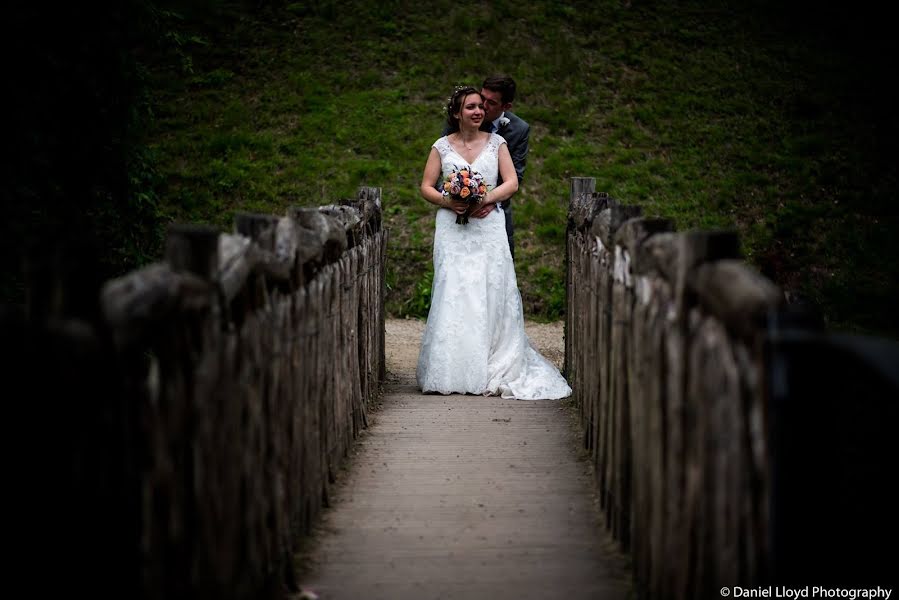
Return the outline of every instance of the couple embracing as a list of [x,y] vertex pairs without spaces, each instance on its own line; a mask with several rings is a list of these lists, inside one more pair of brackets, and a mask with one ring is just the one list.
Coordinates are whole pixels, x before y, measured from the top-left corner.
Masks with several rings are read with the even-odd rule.
[[446,133],[433,144],[422,176],[421,195],[437,207],[433,252],[434,272],[430,311],[421,346],[417,370],[417,382],[424,393],[496,395],[523,400],[556,399],[569,396],[572,390],[556,368],[533,348],[525,332],[522,304],[513,263],[510,199],[518,189],[527,154],[528,125],[509,112],[516,85],[509,77],[488,78],[480,90],[470,86],[457,88],[448,100]]

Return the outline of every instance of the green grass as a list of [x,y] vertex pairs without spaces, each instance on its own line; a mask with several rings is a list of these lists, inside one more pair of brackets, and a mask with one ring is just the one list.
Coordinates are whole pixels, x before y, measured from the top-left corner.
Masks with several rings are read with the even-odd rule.
[[627,203],[643,205],[645,215],[672,218],[679,229],[736,228],[748,259],[783,288],[817,301],[833,328],[898,336],[899,324],[892,308],[899,280],[894,139],[897,128],[891,98],[880,86],[885,58],[821,35],[799,28],[777,3],[634,3],[604,0],[590,3],[326,2],[292,4],[257,15],[228,3],[203,23],[186,17],[184,25],[206,41],[190,48],[193,72],[158,72],[157,119],[151,143],[166,181],[159,208],[167,219],[205,222],[228,228],[237,209],[281,213],[289,204],[316,205],[354,196],[358,185],[382,187],[386,225],[391,229],[388,271],[388,311],[394,315],[426,315],[429,297],[433,207],[419,197],[418,185],[430,145],[441,134],[444,100],[456,83],[478,84],[485,74],[511,73],[520,84],[514,110],[532,124],[530,157],[523,187],[516,198],[516,266],[525,307],[531,319],[557,319],[564,309],[564,231],[569,177],[595,176],[598,188]]

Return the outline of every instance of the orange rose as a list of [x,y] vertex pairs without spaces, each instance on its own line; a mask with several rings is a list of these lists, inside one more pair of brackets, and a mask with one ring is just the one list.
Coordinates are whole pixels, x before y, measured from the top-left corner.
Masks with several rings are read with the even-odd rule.
[[480,195],[484,195],[486,192],[486,185],[483,184],[479,186],[478,191]]
[[463,181],[464,182],[462,182],[464,186],[469,186],[470,184],[470,178],[466,176],[464,176]]
[[468,187],[463,187],[461,190],[460,195],[463,199],[469,196],[471,192],[470,191]]
[[466,178],[469,176],[469,172],[466,170],[462,170],[458,173],[464,178]]
[[451,182],[446,182],[443,187],[445,191],[449,192],[451,190],[452,186]]

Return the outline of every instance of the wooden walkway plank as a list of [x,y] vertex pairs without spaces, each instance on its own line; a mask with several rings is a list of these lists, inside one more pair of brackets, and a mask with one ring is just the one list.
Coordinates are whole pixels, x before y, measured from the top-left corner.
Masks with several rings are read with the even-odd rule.
[[[564,401],[515,401],[489,397],[422,395],[414,385],[414,365],[407,360],[388,364],[392,379],[381,407],[372,413],[372,423],[359,439],[348,465],[332,495],[332,508],[326,510],[302,561],[301,586],[324,600],[355,599],[524,599],[528,598],[625,599],[632,593],[627,561],[602,527],[590,466],[579,446],[573,409]],[[420,337],[398,339],[388,326],[387,349],[401,343],[415,357]],[[556,340],[561,357],[562,340]]]

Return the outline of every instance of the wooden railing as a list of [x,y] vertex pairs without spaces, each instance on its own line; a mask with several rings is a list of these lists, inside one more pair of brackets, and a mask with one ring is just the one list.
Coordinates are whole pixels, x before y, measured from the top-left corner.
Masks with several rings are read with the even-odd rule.
[[[381,229],[380,188],[361,188],[357,200],[316,208],[293,208],[284,216],[239,214],[232,235],[199,226],[172,226],[167,240],[165,260],[104,284],[101,296],[102,317],[96,322],[4,318],[22,337],[21,351],[12,367],[28,378],[39,378],[28,401],[42,403],[50,426],[40,437],[47,449],[23,476],[42,470],[53,484],[36,483],[35,496],[54,493],[55,502],[33,502],[22,510],[40,512],[45,522],[31,534],[49,539],[63,563],[49,567],[65,589],[129,598],[274,598],[293,585],[294,554],[329,497],[329,487],[355,437],[367,425],[367,409],[378,394],[384,374],[384,299],[387,232]],[[40,421],[30,410],[27,420]]]
[[[605,194],[595,192],[593,178],[574,178],[571,185],[567,248],[567,293],[565,367],[580,411],[585,446],[591,451],[602,506],[609,529],[633,559],[636,589],[640,598],[721,598],[720,589],[781,583],[878,585],[890,570],[881,557],[852,549],[875,541],[877,527],[895,534],[896,518],[881,497],[859,486],[895,478],[894,452],[887,452],[886,441],[896,429],[899,387],[899,343],[856,340],[855,348],[876,348],[877,361],[855,351],[856,377],[836,367],[849,345],[821,332],[781,324],[796,320],[778,288],[740,260],[737,236],[730,232],[675,232],[670,221],[642,217],[640,207],[624,205]],[[821,372],[799,355],[803,348],[816,356]],[[851,486],[854,492],[826,493],[828,485]],[[835,525],[824,516],[833,508],[833,519],[852,521]],[[883,437],[865,438],[861,431],[876,431]],[[813,404],[828,407],[822,414]],[[824,456],[835,462],[821,465]]]

